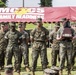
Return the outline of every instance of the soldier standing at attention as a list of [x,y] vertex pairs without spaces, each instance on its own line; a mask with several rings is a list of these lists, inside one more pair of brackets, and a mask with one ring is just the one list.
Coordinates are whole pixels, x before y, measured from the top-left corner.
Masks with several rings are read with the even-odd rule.
[[4,67],[4,65],[5,61],[4,63],[5,59],[5,55],[6,47],[7,42],[4,37],[6,32],[5,31],[5,27],[4,23],[1,24],[0,37],[0,69],[1,71]]
[[28,53],[29,52],[28,49],[28,41],[29,37],[27,32],[26,32],[21,24],[19,25],[18,26],[18,31],[22,34],[21,39],[21,43],[19,47],[21,51],[21,63],[22,61],[22,55],[24,59],[24,63],[26,71],[30,71],[29,66]]
[[57,55],[59,59],[59,42],[56,38],[57,34],[57,30],[58,31],[60,27],[60,23],[59,22],[55,25],[55,29],[51,32],[50,33],[49,35],[50,41],[52,44],[52,52],[51,53],[52,57],[52,61],[51,59],[52,66],[56,66],[57,62]]
[[16,71],[18,74],[19,75],[20,75],[20,55],[19,44],[21,35],[22,34],[15,29],[15,24],[11,23],[10,24],[10,30],[6,33],[5,38],[8,42],[8,45],[6,51],[6,57],[7,65],[13,64],[12,63],[12,57],[14,54],[15,62],[15,67]]
[[75,31],[75,36],[73,40],[72,39],[73,47],[72,58],[72,69],[73,71],[75,62],[76,52],[76,26],[75,24],[73,28]]
[[46,68],[47,68],[48,63],[47,60],[47,53],[46,42],[48,41],[49,35],[49,31],[47,29],[43,27],[42,20],[43,19],[39,18],[37,20],[37,27],[33,30],[32,30],[30,35],[31,41],[33,45],[32,46],[32,75],[35,75],[35,71],[37,64],[37,60],[39,56],[40,53],[41,61],[41,62],[43,70]]
[[72,57],[71,59],[72,55],[72,40],[75,34],[73,29],[72,29],[70,25],[70,21],[68,19],[64,18],[63,21],[63,27],[58,30],[57,36],[57,40],[60,40],[60,72],[59,70],[60,75],[63,75],[63,71],[65,59],[66,55],[67,57],[67,64],[68,62],[67,66],[68,65],[67,69],[68,67],[68,74],[66,75],[71,75],[71,65]]

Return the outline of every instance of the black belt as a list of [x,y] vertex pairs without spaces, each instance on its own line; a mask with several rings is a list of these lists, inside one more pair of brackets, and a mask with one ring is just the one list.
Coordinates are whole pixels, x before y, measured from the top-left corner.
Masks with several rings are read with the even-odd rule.
[[34,40],[37,42],[44,42],[46,41],[38,40]]
[[63,40],[61,41],[72,42],[72,40],[64,40],[66,39]]

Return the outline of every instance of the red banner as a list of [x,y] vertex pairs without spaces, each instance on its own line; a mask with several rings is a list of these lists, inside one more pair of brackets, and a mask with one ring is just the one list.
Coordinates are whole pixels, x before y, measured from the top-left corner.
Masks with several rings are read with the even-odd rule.
[[76,19],[76,7],[43,7],[45,8],[37,7],[33,8],[35,7],[31,8],[0,8],[0,22],[9,22],[13,21],[18,22],[35,22],[36,20],[36,18],[41,17],[43,20],[43,22],[49,22],[60,21],[62,17],[63,18],[67,18],[73,21],[75,21]]

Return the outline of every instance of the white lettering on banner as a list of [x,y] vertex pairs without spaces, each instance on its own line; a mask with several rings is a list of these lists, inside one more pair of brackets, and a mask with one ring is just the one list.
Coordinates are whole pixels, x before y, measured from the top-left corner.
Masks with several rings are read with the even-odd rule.
[[16,15],[16,19],[21,19],[21,15]]
[[15,20],[15,16],[17,15],[11,15],[13,20],[14,18]]
[[15,19],[13,20],[20,19],[35,19],[41,17],[43,20],[44,18],[44,8],[0,8],[0,19],[6,20],[9,19]]
[[22,18],[25,19],[25,18],[30,19],[35,19],[37,17],[34,15],[35,16],[31,15],[23,15]]
[[21,9],[19,10],[24,9],[25,9],[26,12],[27,10],[27,9],[31,12],[29,13],[44,13],[44,8],[5,8],[0,8],[0,13],[14,13],[16,10]]
[[44,19],[44,16],[37,15],[39,16],[35,15],[16,15],[16,19],[37,19],[35,18],[42,17],[40,18]]
[[43,20],[44,18],[44,16],[37,15],[39,16],[35,15],[0,15],[0,19],[35,19],[41,17]]
[[0,19],[2,20],[3,19],[4,20],[9,19],[13,20],[12,19],[16,20],[17,18],[17,20],[20,19],[18,20],[22,19],[20,20],[27,19],[32,19],[33,20],[40,17],[43,19],[44,19],[44,8],[0,8]]
[[0,19],[11,19],[11,15],[0,15]]
[[44,13],[44,8],[28,8],[31,12],[32,13]]
[[0,19],[15,19],[15,16],[17,15],[0,15]]
[[20,8],[0,8],[0,13],[14,13],[15,11],[16,10]]

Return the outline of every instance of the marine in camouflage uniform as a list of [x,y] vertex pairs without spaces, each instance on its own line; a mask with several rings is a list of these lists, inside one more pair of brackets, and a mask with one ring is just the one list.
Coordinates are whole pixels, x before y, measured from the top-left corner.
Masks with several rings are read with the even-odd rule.
[[75,33],[75,39],[72,40],[73,46],[72,58],[72,70],[73,70],[75,62],[76,52],[76,26],[74,27]]
[[29,66],[29,62],[28,57],[29,53],[28,46],[28,41],[29,37],[28,34],[23,28],[22,24],[19,24],[18,27],[19,32],[22,34],[21,39],[21,45],[20,43],[19,47],[21,51],[21,63],[22,61],[22,55],[24,59],[24,63],[26,71],[30,71]]
[[58,57],[58,61],[59,59],[59,41],[57,41],[56,36],[57,36],[57,32],[60,27],[60,25],[61,24],[57,23],[54,30],[52,32],[51,31],[49,35],[50,41],[52,44],[52,52],[51,53],[52,57],[52,61],[51,59],[52,66],[56,66],[57,62],[57,55]]
[[6,57],[7,65],[13,64],[12,63],[12,57],[14,54],[15,62],[15,68],[18,74],[19,73],[20,75],[20,55],[19,44],[21,35],[22,34],[15,29],[15,24],[11,23],[10,24],[10,30],[6,33],[5,38],[8,42],[8,45],[6,51]]
[[39,53],[41,57],[41,61],[42,67],[43,69],[47,68],[48,63],[47,56],[46,42],[47,40],[48,42],[49,32],[49,31],[43,27],[42,23],[42,19],[40,18],[38,18],[37,21],[37,28],[35,28],[35,29],[31,31],[30,37],[33,45],[32,46],[32,73],[33,71],[32,75],[35,75],[34,71],[35,71],[37,64],[37,60],[39,56]]
[[5,25],[3,24],[1,24],[0,37],[0,69],[3,69],[4,67],[5,60],[5,56],[6,46],[7,42],[4,37],[6,32],[5,31]]
[[59,70],[60,75],[64,74],[62,73],[63,71],[65,59],[65,58],[67,54],[67,64],[68,62],[67,66],[68,65],[67,69],[68,67],[68,75],[71,75],[71,68],[72,54],[72,38],[64,38],[62,37],[64,28],[71,28],[71,31],[72,37],[75,35],[74,30],[70,27],[70,23],[65,17],[63,20],[63,27],[58,30],[57,36],[57,40],[60,40],[60,72]]

